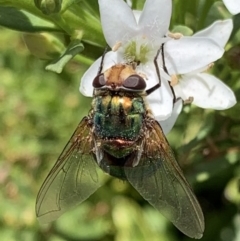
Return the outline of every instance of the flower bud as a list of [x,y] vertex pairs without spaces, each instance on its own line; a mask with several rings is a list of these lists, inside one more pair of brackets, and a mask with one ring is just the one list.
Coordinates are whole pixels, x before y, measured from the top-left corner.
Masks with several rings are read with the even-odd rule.
[[35,6],[39,9],[45,14],[48,15],[60,12],[62,3],[62,0],[34,0]]
[[44,33],[26,33],[22,35],[24,36],[23,37],[26,45],[30,52],[35,56],[41,59],[50,60],[51,60],[58,57],[62,52],[65,48],[63,43],[64,41],[63,35],[58,34]]

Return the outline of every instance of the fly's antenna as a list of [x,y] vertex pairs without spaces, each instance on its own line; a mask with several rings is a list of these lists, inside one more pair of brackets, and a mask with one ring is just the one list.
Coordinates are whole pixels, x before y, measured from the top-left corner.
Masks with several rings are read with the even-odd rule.
[[106,46],[104,52],[102,56],[101,61],[98,72],[98,75],[102,72],[104,59],[107,52],[108,52],[108,48],[110,47]]
[[126,64],[131,66],[134,70],[138,67],[136,66],[139,66],[141,62],[138,60],[134,61],[128,62]]

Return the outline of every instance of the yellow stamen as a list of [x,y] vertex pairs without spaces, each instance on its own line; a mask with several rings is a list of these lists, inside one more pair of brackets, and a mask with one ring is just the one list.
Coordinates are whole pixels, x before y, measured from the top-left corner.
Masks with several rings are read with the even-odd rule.
[[172,86],[176,86],[179,82],[178,76],[176,75],[171,75],[171,79],[170,84]]
[[194,98],[195,97],[190,96],[192,97],[187,98],[189,99],[184,100],[184,104],[191,104],[193,102]]
[[183,34],[179,33],[173,33],[169,32],[168,35],[169,37],[174,39],[177,40],[183,37]]
[[112,48],[112,51],[115,52],[122,46],[122,42],[118,41],[119,42],[116,42]]
[[213,69],[214,64],[215,63],[211,63],[206,67],[208,68],[204,71],[209,71],[212,67]]

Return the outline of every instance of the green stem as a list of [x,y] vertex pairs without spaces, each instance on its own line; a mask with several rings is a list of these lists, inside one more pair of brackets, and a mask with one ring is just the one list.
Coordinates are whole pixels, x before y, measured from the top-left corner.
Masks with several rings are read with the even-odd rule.
[[74,29],[73,29],[67,24],[66,24],[65,20],[60,16],[62,15],[56,14],[52,15],[51,16],[52,21],[62,29],[69,35],[72,36],[74,33]]
[[91,64],[95,61],[92,59],[87,57],[80,54],[79,54],[75,56],[74,59],[76,61],[80,63],[81,64],[87,65],[88,66],[93,65]]
[[100,20],[95,16],[91,14],[82,7],[81,7],[77,4],[75,5],[63,14],[64,19],[67,23],[71,23],[71,27],[72,27],[77,30],[81,30],[81,28],[84,32],[83,39],[97,46],[104,47],[106,44],[102,31]]

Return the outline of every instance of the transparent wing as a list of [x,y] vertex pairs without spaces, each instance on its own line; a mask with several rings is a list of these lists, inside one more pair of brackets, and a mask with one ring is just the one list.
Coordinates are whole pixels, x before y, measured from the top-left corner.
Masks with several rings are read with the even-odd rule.
[[139,193],[154,207],[158,210],[176,226],[182,232],[192,238],[201,238],[204,230],[204,217],[200,206],[196,198],[176,161],[173,153],[163,133],[161,128],[157,122],[152,122],[148,124],[152,126],[147,129],[146,137],[143,140],[143,150],[142,155],[137,166],[133,167],[125,167],[125,174],[128,180]]
[[91,128],[87,124],[88,119],[86,116],[80,123],[76,130],[56,162],[43,184],[38,194],[36,204],[36,214],[40,222],[44,223],[54,221],[68,209],[82,202],[90,196],[95,190],[101,186],[97,171],[100,170],[94,160],[92,152],[93,144]]

